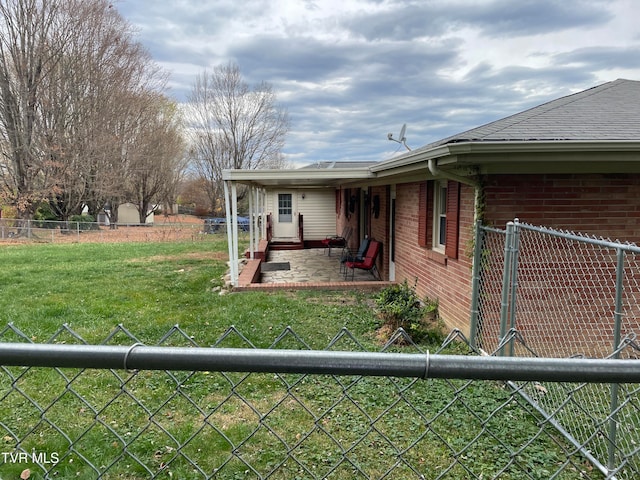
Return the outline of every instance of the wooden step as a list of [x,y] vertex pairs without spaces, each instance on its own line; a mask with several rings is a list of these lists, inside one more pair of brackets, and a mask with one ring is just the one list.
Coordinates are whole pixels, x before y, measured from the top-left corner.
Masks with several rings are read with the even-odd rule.
[[304,249],[304,242],[281,242],[277,241],[275,242],[271,241],[269,245],[269,249],[274,250],[299,250]]

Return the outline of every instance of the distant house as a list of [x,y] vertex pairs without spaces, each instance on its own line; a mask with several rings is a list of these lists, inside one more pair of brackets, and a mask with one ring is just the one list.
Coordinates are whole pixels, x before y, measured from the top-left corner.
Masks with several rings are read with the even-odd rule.
[[[136,225],[140,224],[139,213],[135,204],[131,203],[121,203],[118,208],[118,224],[125,225]],[[98,222],[105,225],[109,224],[108,218],[104,212],[98,215]],[[147,216],[145,224],[150,225],[154,224],[154,213],[151,213]]]
[[[333,235],[349,225],[355,233],[350,242],[355,247],[366,234],[384,243],[378,267],[386,280],[416,282],[419,295],[439,300],[440,314],[449,326],[469,331],[472,258],[471,246],[475,219],[501,227],[516,216],[524,222],[577,231],[640,243],[640,82],[620,79],[562,98],[424,146],[382,162],[341,169],[314,168],[280,171],[226,171],[223,176],[231,193],[236,182],[253,185],[255,191],[269,196],[285,188],[299,193],[298,201],[303,203],[299,192],[322,190],[326,203],[333,192]],[[267,202],[266,212],[276,215],[282,205]],[[309,211],[303,222],[307,224],[316,213]]]
[[[136,205],[132,203],[124,203],[119,205],[118,212],[118,224],[140,224],[140,219],[138,209]],[[154,224],[154,214],[152,211],[146,218],[145,224]]]

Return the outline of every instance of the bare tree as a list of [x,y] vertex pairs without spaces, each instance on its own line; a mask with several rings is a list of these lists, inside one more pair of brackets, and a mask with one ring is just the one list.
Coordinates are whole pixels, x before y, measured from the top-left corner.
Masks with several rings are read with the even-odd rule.
[[230,150],[226,148],[224,140],[218,131],[205,131],[195,132],[192,137],[192,147],[190,151],[190,156],[192,164],[198,176],[202,181],[201,183],[209,203],[209,208],[210,212],[219,213],[223,207],[220,202],[224,199],[222,180],[222,170],[226,168],[231,168],[232,162],[230,156]]
[[247,169],[278,168],[284,166],[283,158],[281,153],[289,126],[288,113],[276,103],[276,96],[270,85],[264,82],[252,89],[242,78],[239,68],[236,64],[230,63],[216,68],[210,73],[205,72],[197,77],[189,97],[189,119],[191,123],[191,148],[192,160],[196,170],[208,184],[212,210],[217,209],[222,196],[222,169]]
[[114,150],[114,137],[108,129],[109,122],[121,115],[116,100],[121,97],[118,92],[129,87],[123,80],[128,74],[131,50],[136,52],[139,48],[127,38],[132,34],[130,28],[117,12],[104,0],[68,0],[62,4],[59,14],[68,33],[62,57],[45,81],[42,112],[46,149],[51,159],[51,172],[57,183],[49,199],[52,209],[58,217],[66,220],[71,214],[79,214],[84,206],[91,205],[97,176],[101,175],[99,158],[106,153]]
[[[56,214],[64,219],[88,206],[91,213],[96,213],[106,204],[112,205],[113,220],[117,221],[117,205],[124,201],[137,201],[139,197],[128,190],[132,167],[146,149],[148,158],[150,145],[170,150],[167,146],[180,143],[166,131],[162,142],[158,141],[158,122],[147,120],[168,117],[166,105],[147,99],[158,98],[166,82],[166,74],[157,67],[146,50],[134,40],[131,28],[108,0],[8,0],[0,2],[0,154],[1,200],[16,207],[19,218],[30,218],[42,200],[47,200]],[[153,134],[156,140],[148,143]]]
[[170,198],[172,190],[176,190],[175,186],[184,168],[184,146],[178,118],[176,105],[161,95],[148,95],[139,102],[144,106],[141,110],[140,122],[134,130],[136,136],[129,160],[127,175],[128,197],[135,200],[135,204],[139,214],[140,223],[145,223],[148,216],[159,208],[163,202]]
[[194,212],[206,212],[215,211],[210,208],[209,192],[208,183],[192,169],[187,169],[185,172],[185,176],[181,182],[179,188],[179,194],[178,201],[183,207],[193,208]]
[[142,147],[138,143],[142,137],[140,133],[148,107],[143,98],[158,95],[146,84],[154,76],[148,77],[145,73],[146,52],[140,51],[135,47],[128,50],[127,55],[131,56],[131,61],[136,65],[133,71],[122,71],[119,80],[128,88],[109,90],[108,101],[100,110],[101,128],[107,137],[100,150],[94,152],[91,158],[92,175],[93,181],[89,198],[90,211],[100,211],[103,207],[114,229],[118,221],[118,206],[126,202],[136,202],[136,197],[131,194],[130,184],[132,167],[135,163]]
[[58,2],[42,0],[7,0],[0,3],[0,133],[3,141],[2,200],[15,206],[19,218],[32,218],[36,205],[43,199],[47,198],[55,183],[46,173],[49,159],[44,148],[41,111],[42,107],[41,92],[44,80],[60,60],[65,41],[57,24],[59,8]]
[[[112,224],[117,223],[118,204],[128,201],[136,202],[137,196],[132,196],[128,188],[132,162],[141,148],[136,144],[140,138],[140,126],[149,109],[150,102],[144,99],[157,97],[166,84],[166,74],[155,65],[147,51],[139,43],[132,40],[133,33],[129,25],[106,0],[74,0],[79,3],[74,9],[77,18],[85,21],[77,26],[77,34],[74,38],[73,49],[68,48],[69,67],[63,73],[69,84],[69,91],[77,93],[73,98],[74,121],[72,131],[80,133],[74,139],[75,150],[82,158],[72,176],[64,177],[71,181],[62,189],[68,199],[72,191],[83,192],[82,203],[94,214],[100,212],[106,204],[111,206],[108,212]],[[70,155],[66,166],[73,163]]]

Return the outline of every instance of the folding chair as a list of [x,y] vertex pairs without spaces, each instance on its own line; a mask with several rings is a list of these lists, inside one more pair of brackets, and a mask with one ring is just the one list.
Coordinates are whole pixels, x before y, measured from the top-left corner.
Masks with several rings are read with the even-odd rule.
[[380,251],[381,243],[375,240],[371,240],[364,257],[361,261],[349,261],[345,262],[345,280],[347,277],[350,268],[352,273],[351,278],[353,280],[355,276],[355,269],[365,270],[371,272],[374,277],[378,280],[380,280],[380,276],[376,264],[377,257]]
[[325,250],[328,249],[328,255],[331,256],[331,248],[342,248],[346,247],[352,231],[351,227],[347,226],[343,231],[342,235],[338,236],[332,236],[324,238],[322,241],[323,246]]
[[364,259],[365,255],[370,243],[370,239],[365,237],[362,241],[357,252],[354,254],[347,248],[343,249],[343,253],[340,262],[340,272],[346,272],[344,264],[347,262],[361,261]]

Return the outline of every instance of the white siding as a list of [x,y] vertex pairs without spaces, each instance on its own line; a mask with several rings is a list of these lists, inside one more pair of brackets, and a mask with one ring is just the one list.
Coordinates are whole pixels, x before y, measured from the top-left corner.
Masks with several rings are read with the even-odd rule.
[[277,212],[277,200],[279,192],[292,192],[296,197],[297,210],[294,214],[300,213],[303,215],[304,233],[304,240],[319,240],[336,234],[335,191],[333,188],[322,188],[324,189],[276,190],[268,192],[266,210],[276,216]]
[[[335,189],[310,189],[298,191],[298,204],[299,212],[303,215],[304,237],[305,240],[319,240],[336,234]],[[301,198],[304,193],[305,199]]]

